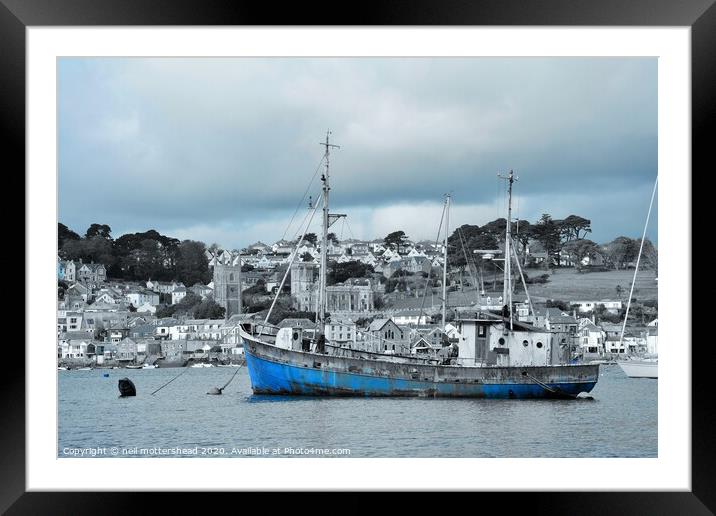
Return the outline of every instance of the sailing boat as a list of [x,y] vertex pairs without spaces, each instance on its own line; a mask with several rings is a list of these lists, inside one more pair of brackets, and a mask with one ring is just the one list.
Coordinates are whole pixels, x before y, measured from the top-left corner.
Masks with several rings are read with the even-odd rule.
[[[499,398],[574,398],[593,389],[599,377],[599,364],[568,364],[556,357],[559,345],[552,346],[552,335],[548,332],[514,320],[511,305],[506,305],[501,316],[485,313],[463,314],[457,323],[465,340],[458,346],[454,344],[448,357],[425,357],[371,352],[331,345],[325,338],[326,313],[327,231],[333,216],[329,213],[329,160],[331,148],[339,148],[329,142],[330,130],[326,135],[322,194],[323,218],[317,327],[314,333],[302,328],[277,328],[268,323],[268,314],[263,324],[247,321],[240,328],[252,390],[256,394],[337,396],[401,396]],[[506,254],[505,281],[511,281],[510,228],[512,185],[515,179],[510,171],[509,180],[510,205],[506,233]],[[301,237],[292,256],[293,261],[302,241]],[[391,339],[391,335],[376,335],[378,339]],[[511,284],[505,289],[511,299]]]
[[[633,356],[626,360],[619,360],[617,363],[624,373],[631,378],[645,378],[658,379],[658,355],[655,356]],[[635,283],[642,253],[651,211],[658,184],[658,175],[657,177],[654,186],[645,224],[634,273],[620,338],[620,347],[622,345],[631,303]]]

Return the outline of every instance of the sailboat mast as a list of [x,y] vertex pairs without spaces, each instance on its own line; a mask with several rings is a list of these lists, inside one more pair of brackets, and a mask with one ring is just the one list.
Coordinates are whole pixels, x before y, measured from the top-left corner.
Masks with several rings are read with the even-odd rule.
[[510,321],[510,329],[513,329],[512,291],[511,252],[510,247],[512,238],[511,234],[512,188],[515,178],[511,169],[508,176],[499,176],[508,180],[508,212],[506,224],[505,251],[503,286],[503,303],[507,304]]
[[323,211],[322,228],[321,251],[320,277],[319,286],[319,319],[321,326],[319,327],[322,334],[325,321],[326,295],[327,277],[327,251],[329,218],[329,196],[330,186],[329,182],[330,162],[330,148],[338,148],[338,146],[330,144],[329,138],[332,131],[327,130],[325,142],[320,143],[325,146],[325,172],[321,179],[323,184]]
[[442,299],[443,297],[442,310],[442,328],[445,329],[446,323],[447,290],[447,277],[448,255],[448,245],[449,223],[449,212],[451,196],[447,193],[446,200],[446,220],[444,242],[443,279],[442,284],[443,288]]

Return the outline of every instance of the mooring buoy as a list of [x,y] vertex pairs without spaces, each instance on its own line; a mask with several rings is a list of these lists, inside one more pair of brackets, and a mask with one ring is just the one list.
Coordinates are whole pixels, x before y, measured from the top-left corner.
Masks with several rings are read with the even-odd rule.
[[118,381],[118,386],[120,393],[120,397],[136,396],[136,388],[131,380],[125,377]]

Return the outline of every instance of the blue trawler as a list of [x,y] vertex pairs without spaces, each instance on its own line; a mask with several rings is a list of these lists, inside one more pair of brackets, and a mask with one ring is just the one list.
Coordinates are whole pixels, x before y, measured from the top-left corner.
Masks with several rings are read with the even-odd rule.
[[[439,353],[426,356],[402,354],[388,351],[391,333],[370,335],[379,345],[353,349],[328,343],[323,332],[326,324],[326,247],[328,227],[340,216],[328,214],[330,149],[338,147],[329,142],[329,131],[324,144],[325,171],[322,177],[323,232],[321,250],[321,268],[316,328],[290,327],[280,328],[267,324],[273,305],[263,323],[246,320],[240,328],[252,389],[255,394],[330,396],[403,396],[525,399],[530,398],[575,398],[581,393],[589,393],[598,381],[599,364],[569,364],[569,355],[549,332],[515,320],[512,315],[512,240],[510,224],[506,224],[503,300],[505,304],[500,315],[479,311],[463,312],[455,322],[462,337],[459,343],[452,343]],[[443,271],[443,330],[445,327],[446,273],[447,259]],[[506,176],[509,186],[508,221],[511,220],[511,198],[514,175]],[[291,258],[292,263],[303,240],[304,232]],[[447,223],[444,240],[447,245]],[[286,279],[284,275],[279,293]]]

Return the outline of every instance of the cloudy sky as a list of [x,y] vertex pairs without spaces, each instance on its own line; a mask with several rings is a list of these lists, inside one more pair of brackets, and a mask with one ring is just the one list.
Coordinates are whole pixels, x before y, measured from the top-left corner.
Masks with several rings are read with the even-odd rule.
[[[330,127],[333,141],[342,147],[331,154],[331,210],[349,215],[331,229],[344,238],[378,238],[400,228],[414,239],[436,239],[444,193],[452,192],[451,227],[466,223],[481,225],[505,214],[504,184],[496,175],[513,169],[520,180],[515,187],[515,216],[535,222],[543,212],[560,219],[574,213],[592,220],[592,239],[600,243],[621,235],[640,237],[657,171],[657,61],[653,58],[250,58],[226,59],[67,58],[59,60],[59,220],[81,235],[92,222],[110,224],[115,238],[123,233],[155,229],[170,236],[200,240],[231,248],[296,236],[307,209],[305,202],[290,222],[322,158],[324,133]],[[648,236],[656,242],[658,220],[653,212]],[[316,199],[320,186],[316,177],[308,192]],[[318,232],[318,215],[310,229]]]

